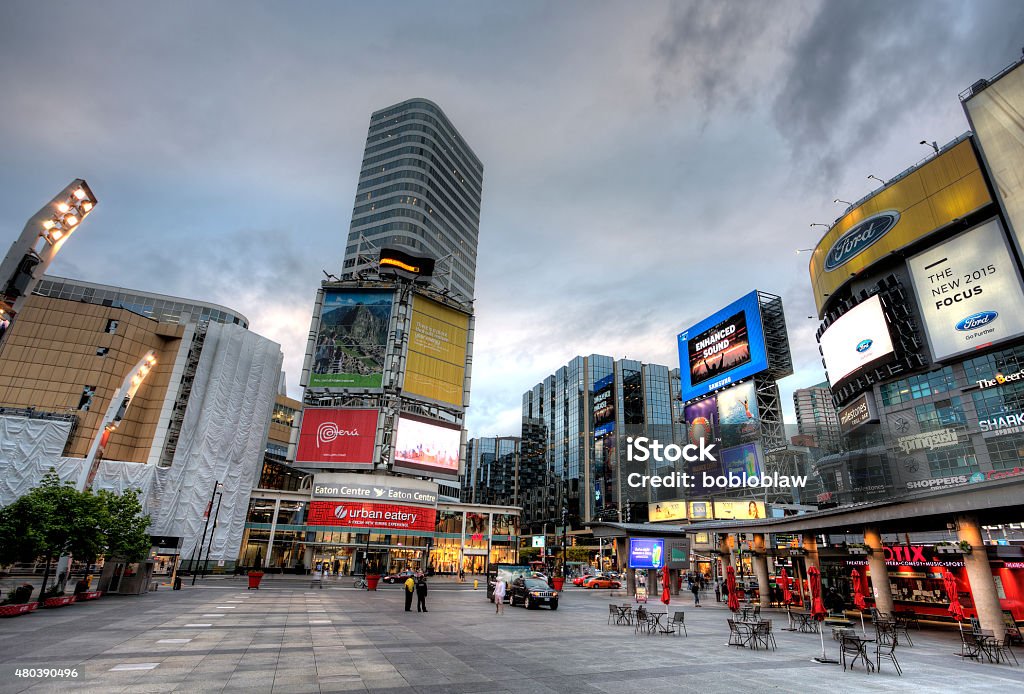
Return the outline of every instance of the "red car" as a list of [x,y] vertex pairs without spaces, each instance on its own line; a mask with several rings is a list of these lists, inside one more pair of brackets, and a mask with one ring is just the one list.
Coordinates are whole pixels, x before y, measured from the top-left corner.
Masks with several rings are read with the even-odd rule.
[[621,587],[621,583],[618,581],[602,575],[603,576],[593,576],[589,577],[582,583],[582,587],[591,589],[602,588],[617,589]]
[[577,577],[572,580],[572,584],[576,586],[583,586],[584,582],[593,577],[593,575],[591,574],[581,576]]

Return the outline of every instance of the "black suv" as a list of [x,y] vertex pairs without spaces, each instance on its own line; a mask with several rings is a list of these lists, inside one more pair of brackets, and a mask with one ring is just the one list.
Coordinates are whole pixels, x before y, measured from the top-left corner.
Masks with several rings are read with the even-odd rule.
[[543,605],[557,611],[558,605],[558,593],[550,588],[546,580],[533,578],[515,579],[510,588],[510,605],[514,606],[518,603],[529,609],[534,609]]

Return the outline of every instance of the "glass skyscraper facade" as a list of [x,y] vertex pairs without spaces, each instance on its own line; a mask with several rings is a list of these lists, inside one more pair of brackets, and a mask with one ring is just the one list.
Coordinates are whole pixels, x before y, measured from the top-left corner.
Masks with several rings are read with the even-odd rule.
[[484,437],[469,439],[467,447],[467,463],[461,479],[461,498],[463,502],[482,504],[516,505],[519,492],[518,482],[520,443],[520,437]]
[[357,278],[361,271],[375,266],[379,248],[403,246],[418,254],[430,256],[439,261],[434,273],[438,287],[461,294],[464,300],[472,299],[474,292],[483,172],[483,165],[438,105],[424,99],[411,99],[372,113],[360,174],[345,255],[342,278]]
[[645,521],[648,502],[661,499],[649,495],[667,493],[668,499],[676,495],[676,490],[651,490],[626,484],[629,473],[669,472],[675,464],[627,462],[626,439],[643,436],[665,443],[681,443],[685,433],[679,406],[679,369],[601,355],[578,356],[524,394],[520,484],[524,523],[539,531],[545,523],[559,520],[564,505],[574,525],[597,519]]

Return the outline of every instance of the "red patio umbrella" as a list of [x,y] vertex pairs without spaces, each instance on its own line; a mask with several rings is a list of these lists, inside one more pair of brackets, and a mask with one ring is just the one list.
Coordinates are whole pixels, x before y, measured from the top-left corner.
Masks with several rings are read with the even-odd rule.
[[663,586],[661,601],[666,605],[670,605],[670,571],[667,565],[662,568],[663,576],[662,580]]
[[726,582],[728,594],[727,605],[731,611],[736,612],[739,610],[739,598],[736,586],[735,569],[730,564],[726,570]]
[[962,636],[962,626],[961,621],[964,617],[964,612],[959,600],[956,578],[951,570],[945,569],[943,575],[944,588],[950,601],[949,610],[950,614],[957,620],[958,626]]
[[866,608],[866,605],[863,586],[860,574],[855,568],[851,574],[851,579],[854,591],[853,598],[853,603],[860,613],[862,625],[862,633],[866,634],[864,622],[863,612]]
[[[823,621],[827,614],[821,598],[821,585],[820,570],[814,566],[810,566],[807,571],[811,603],[811,609],[810,614],[811,618],[819,622]],[[826,658],[823,630],[819,624],[819,632],[821,639],[821,655],[813,660],[817,662],[826,663],[835,663],[839,662]]]
[[790,579],[784,567],[780,572],[779,580],[783,593],[783,602],[788,607],[792,601],[792,593],[790,587]]

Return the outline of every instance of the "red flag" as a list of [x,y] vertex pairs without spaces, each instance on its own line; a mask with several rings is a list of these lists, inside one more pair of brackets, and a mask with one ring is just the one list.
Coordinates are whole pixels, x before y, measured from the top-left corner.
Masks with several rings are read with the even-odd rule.
[[851,574],[851,578],[854,590],[853,601],[854,605],[860,610],[866,609],[866,605],[863,584],[859,573],[855,568]]
[[788,606],[792,603],[792,593],[790,587],[790,579],[784,567],[780,572],[779,580],[783,593],[783,603]]
[[949,612],[959,623],[964,617],[964,612],[959,600],[958,590],[956,578],[950,569],[945,569],[943,576],[944,587],[950,602]]
[[665,605],[670,604],[670,571],[666,564],[663,568],[663,588],[661,600]]

